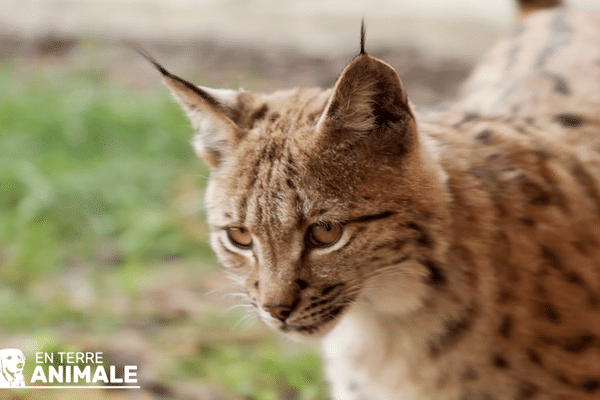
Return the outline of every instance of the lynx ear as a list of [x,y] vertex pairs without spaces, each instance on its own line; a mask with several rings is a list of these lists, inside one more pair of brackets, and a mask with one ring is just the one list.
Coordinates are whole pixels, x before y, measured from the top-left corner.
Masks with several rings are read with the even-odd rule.
[[416,123],[398,75],[391,66],[362,52],[343,71],[334,88],[328,104],[318,124],[317,129],[321,136],[336,143],[359,140],[368,140],[388,152],[403,154],[412,149],[417,142]]
[[163,76],[163,80],[175,99],[182,107],[196,132],[192,142],[197,155],[202,158],[209,167],[216,169],[232,147],[237,145],[242,135],[241,129],[232,121],[231,116],[235,113],[234,109],[238,92],[234,90],[224,89],[213,89],[195,86],[189,82],[170,73],[150,56],[145,51],[137,51],[155,66]]

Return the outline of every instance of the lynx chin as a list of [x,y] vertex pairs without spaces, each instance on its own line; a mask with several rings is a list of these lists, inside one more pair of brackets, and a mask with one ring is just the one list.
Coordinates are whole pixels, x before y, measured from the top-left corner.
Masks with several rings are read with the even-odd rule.
[[264,323],[290,337],[320,340],[333,399],[345,400],[600,400],[600,14],[565,9],[560,0],[519,0],[519,24],[493,47],[465,84],[463,92],[447,111],[417,116],[393,67],[365,53],[363,29],[360,52],[345,68],[332,89],[300,88],[267,94],[198,87],[172,74],[146,55],[162,74],[164,81],[189,118],[195,131],[193,147],[211,170],[206,196],[211,243],[221,263],[229,270]]

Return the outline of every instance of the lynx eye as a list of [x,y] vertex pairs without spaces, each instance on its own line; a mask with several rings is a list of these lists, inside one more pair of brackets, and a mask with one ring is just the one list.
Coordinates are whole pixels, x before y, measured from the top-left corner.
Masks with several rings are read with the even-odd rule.
[[227,235],[232,244],[242,249],[247,249],[251,248],[252,242],[252,236],[249,231],[245,228],[237,227],[231,227],[226,229]]
[[331,246],[337,242],[340,238],[344,229],[341,225],[332,223],[321,223],[310,226],[308,232],[308,244],[312,247],[327,247]]

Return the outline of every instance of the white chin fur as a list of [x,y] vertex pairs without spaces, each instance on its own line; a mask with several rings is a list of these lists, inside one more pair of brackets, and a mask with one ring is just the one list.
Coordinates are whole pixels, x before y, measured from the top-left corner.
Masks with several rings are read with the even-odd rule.
[[407,261],[402,263],[402,267],[397,266],[378,273],[367,281],[359,300],[367,304],[380,313],[397,316],[404,315],[423,307],[423,297],[427,290],[425,271],[418,265],[410,265],[417,263],[414,261]]

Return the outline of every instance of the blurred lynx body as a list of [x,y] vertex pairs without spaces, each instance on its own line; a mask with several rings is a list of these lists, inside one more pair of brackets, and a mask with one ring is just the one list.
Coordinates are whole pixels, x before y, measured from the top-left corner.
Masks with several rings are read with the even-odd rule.
[[522,1],[522,23],[498,43],[468,81],[464,93],[449,111],[425,118],[414,116],[398,77],[390,66],[362,51],[345,69],[333,90],[302,89],[266,94],[196,87],[157,66],[196,130],[194,148],[212,169],[206,196],[212,246],[266,324],[296,338],[320,338],[333,398],[340,400],[506,400],[592,400],[600,397],[600,16],[557,8],[538,10],[558,1]]

